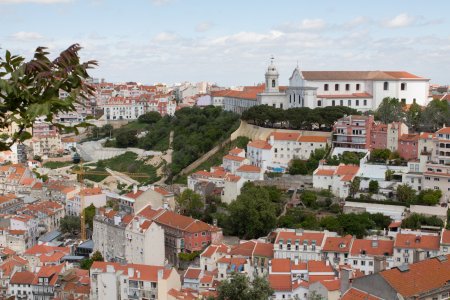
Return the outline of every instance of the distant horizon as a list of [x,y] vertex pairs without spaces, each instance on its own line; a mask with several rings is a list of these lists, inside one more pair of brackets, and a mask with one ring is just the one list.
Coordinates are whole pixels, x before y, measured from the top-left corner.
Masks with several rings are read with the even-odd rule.
[[301,70],[365,71],[370,70],[404,71],[429,79],[431,84],[450,85],[448,70],[450,63],[450,21],[447,16],[450,6],[450,2],[442,0],[428,3],[418,0],[407,0],[367,2],[362,6],[360,1],[350,0],[340,4],[330,0],[321,0],[310,3],[292,0],[279,1],[274,5],[267,1],[248,1],[206,2],[199,0],[135,0],[128,2],[112,0],[0,0],[0,10],[5,25],[0,30],[0,52],[2,56],[7,48],[14,54],[23,55],[29,58],[37,46],[46,46],[54,56],[75,42],[85,48],[80,52],[83,60],[96,59],[100,65],[89,73],[94,77],[117,83],[130,81],[146,83],[163,82],[169,84],[183,82],[213,82],[221,86],[246,86],[264,82],[264,73],[273,54],[280,74],[280,85],[286,85],[293,69],[299,64]]

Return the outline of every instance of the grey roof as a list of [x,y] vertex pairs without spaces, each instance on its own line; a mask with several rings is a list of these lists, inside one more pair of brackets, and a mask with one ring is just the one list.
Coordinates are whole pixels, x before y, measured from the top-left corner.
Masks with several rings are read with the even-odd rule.
[[59,230],[55,230],[50,232],[49,232],[40,237],[38,240],[45,243],[46,242],[50,242],[58,238],[58,237],[62,235],[62,232],[58,231]]
[[88,240],[84,242],[77,247],[77,248],[92,249],[94,248],[94,242],[92,240]]
[[86,258],[83,256],[69,255],[67,255],[63,257],[62,258],[63,261],[68,260],[82,260]]

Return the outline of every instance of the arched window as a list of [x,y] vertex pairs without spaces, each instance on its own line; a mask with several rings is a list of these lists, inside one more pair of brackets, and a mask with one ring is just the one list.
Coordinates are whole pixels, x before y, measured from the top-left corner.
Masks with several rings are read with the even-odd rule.
[[276,83],[275,80],[272,80],[272,87],[275,87]]
[[389,83],[388,82],[384,82],[384,86],[383,84],[384,90],[388,90],[389,88]]
[[401,89],[402,91],[406,90],[406,85],[407,87],[406,83],[401,83]]

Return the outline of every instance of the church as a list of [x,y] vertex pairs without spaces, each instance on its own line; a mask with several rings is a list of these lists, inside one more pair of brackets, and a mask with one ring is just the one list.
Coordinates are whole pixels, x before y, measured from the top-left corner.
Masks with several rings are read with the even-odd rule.
[[403,71],[301,71],[297,65],[289,79],[289,86],[279,86],[279,73],[272,57],[265,75],[265,84],[259,87],[247,87],[241,92],[237,91],[229,92],[225,95],[221,95],[220,104],[226,110],[240,113],[252,106],[259,105],[267,105],[283,109],[302,107],[314,108],[332,106],[343,106],[350,107],[362,112],[375,111],[385,97],[397,98],[406,105],[417,103],[425,106],[429,100],[429,79],[425,78]]

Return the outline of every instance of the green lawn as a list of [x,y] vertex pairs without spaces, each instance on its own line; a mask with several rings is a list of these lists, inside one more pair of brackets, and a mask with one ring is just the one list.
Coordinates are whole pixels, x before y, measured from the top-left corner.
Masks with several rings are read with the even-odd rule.
[[51,169],[55,169],[64,167],[73,165],[73,162],[71,161],[63,161],[65,162],[59,161],[48,161],[43,164],[43,168],[44,167]]
[[[149,165],[145,165],[143,161],[137,159],[138,155],[133,152],[127,152],[123,154],[110,159],[98,161],[95,165],[94,171],[106,172],[105,167],[119,172],[136,173],[144,173],[150,176],[147,178],[133,178],[142,183],[152,183],[160,179],[157,175],[155,166]],[[100,182],[108,176],[104,175],[85,175],[85,178],[96,182]]]

